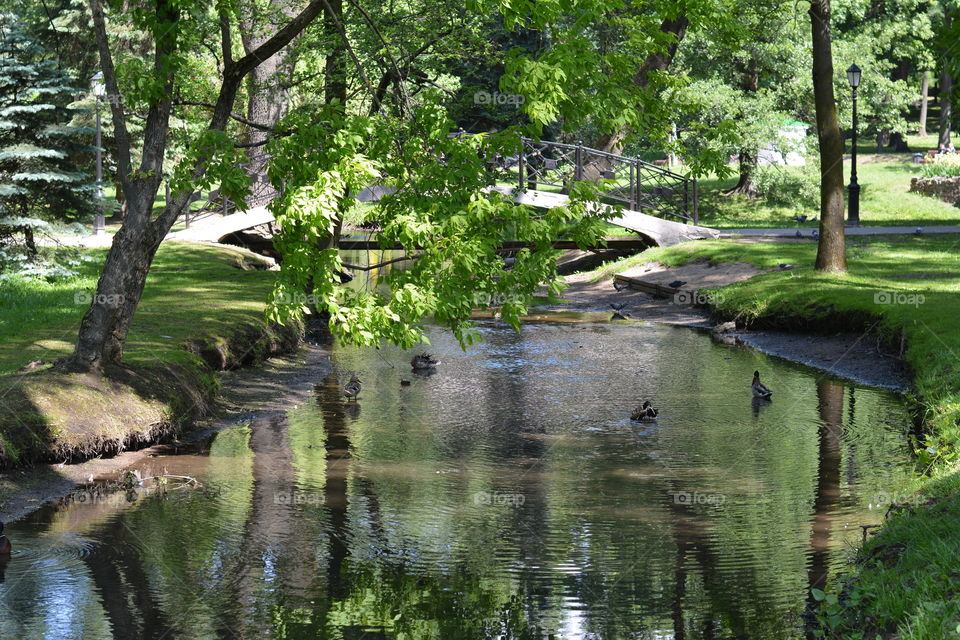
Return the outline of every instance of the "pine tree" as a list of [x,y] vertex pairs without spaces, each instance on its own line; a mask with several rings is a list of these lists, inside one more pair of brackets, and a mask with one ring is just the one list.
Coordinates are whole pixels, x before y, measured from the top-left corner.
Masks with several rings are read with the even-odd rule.
[[0,219],[32,218],[69,220],[91,215],[94,210],[95,185],[88,174],[75,165],[95,149],[84,142],[92,133],[90,128],[71,124],[80,111],[71,105],[78,90],[38,43],[25,32],[14,15],[0,13]]

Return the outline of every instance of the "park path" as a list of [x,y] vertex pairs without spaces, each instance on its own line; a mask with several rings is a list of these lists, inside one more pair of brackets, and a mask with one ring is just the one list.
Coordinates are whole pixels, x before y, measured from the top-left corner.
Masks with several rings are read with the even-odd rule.
[[[873,226],[845,227],[846,236],[907,235],[918,233],[919,228],[921,234],[960,234],[960,226],[954,225],[940,225],[938,226],[888,226],[881,227]],[[721,229],[720,238],[741,238],[745,239],[756,238],[795,238],[798,230],[795,226],[791,228],[763,228]],[[801,236],[811,238],[814,228],[800,228]]]

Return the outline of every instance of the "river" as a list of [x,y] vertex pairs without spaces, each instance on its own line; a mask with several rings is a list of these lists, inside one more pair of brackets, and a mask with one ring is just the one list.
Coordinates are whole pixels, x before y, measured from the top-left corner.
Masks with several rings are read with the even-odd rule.
[[[432,331],[430,351],[443,361],[434,375],[412,374],[408,354],[397,349],[325,348],[315,366],[317,387],[307,400],[285,404],[282,390],[271,391],[271,409],[234,416],[192,451],[146,459],[138,468],[145,477],[163,473],[194,476],[201,486],[177,488],[177,481],[120,492],[93,484],[6,527],[16,549],[0,584],[0,638],[186,638],[497,639],[746,638],[758,640],[799,639],[809,591],[845,565],[864,525],[877,523],[914,472],[904,435],[910,422],[901,400],[889,392],[857,386],[745,348],[720,346],[696,331],[665,326],[606,322],[587,315],[579,321],[534,321],[517,333],[491,319],[480,323],[483,342],[463,352],[445,331]],[[656,424],[631,423],[630,410],[648,397],[660,411]],[[755,368],[775,393],[771,402],[753,401],[749,386]],[[355,371],[364,382],[359,402],[344,402],[339,387]]]

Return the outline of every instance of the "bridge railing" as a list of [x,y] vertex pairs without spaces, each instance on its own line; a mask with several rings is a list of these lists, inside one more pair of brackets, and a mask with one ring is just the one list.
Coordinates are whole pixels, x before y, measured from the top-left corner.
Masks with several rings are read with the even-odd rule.
[[597,181],[601,184],[600,194],[606,200],[647,214],[673,218],[687,222],[699,223],[697,185],[695,180],[648,162],[583,146],[549,141],[536,140],[523,137],[520,152],[513,156],[495,158],[493,163],[498,172],[509,181],[513,181],[522,189],[552,189],[566,192],[573,181],[588,180]]

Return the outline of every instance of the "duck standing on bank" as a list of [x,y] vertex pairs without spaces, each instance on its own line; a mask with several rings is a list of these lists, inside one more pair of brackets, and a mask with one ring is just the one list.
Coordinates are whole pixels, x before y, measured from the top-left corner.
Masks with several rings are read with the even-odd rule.
[[658,415],[658,410],[654,408],[649,400],[646,400],[641,407],[637,407],[633,412],[631,416],[631,420],[641,422],[654,422]]
[[343,388],[343,394],[348,400],[357,399],[361,390],[361,380],[354,374],[349,381]]
[[753,396],[757,398],[769,399],[772,395],[772,391],[760,382],[760,375],[759,371],[755,371],[752,383],[752,388]]
[[434,369],[440,364],[440,361],[435,359],[428,353],[423,353],[414,356],[411,361],[412,368],[416,371],[422,371]]
[[0,558],[9,557],[12,551],[12,545],[10,541],[4,534],[4,526],[3,522],[0,522]]

